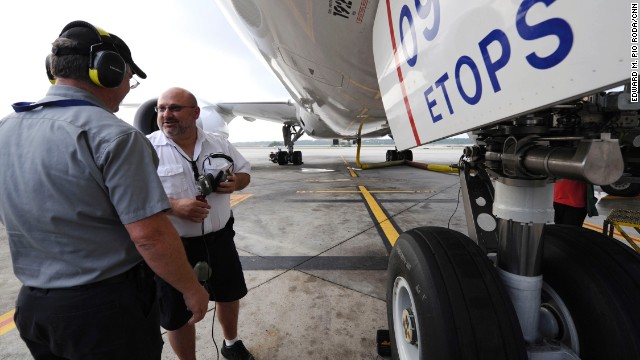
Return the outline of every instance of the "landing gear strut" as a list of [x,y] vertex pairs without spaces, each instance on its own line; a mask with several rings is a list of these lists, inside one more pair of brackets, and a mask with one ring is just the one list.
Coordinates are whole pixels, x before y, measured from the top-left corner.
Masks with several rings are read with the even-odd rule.
[[301,151],[294,151],[294,142],[298,140],[302,136],[304,132],[302,128],[298,128],[294,125],[285,124],[283,127],[283,137],[284,143],[287,148],[287,151],[280,150],[273,152],[269,155],[269,159],[274,163],[278,163],[280,165],[285,165],[290,162],[294,165],[299,165],[303,164]]

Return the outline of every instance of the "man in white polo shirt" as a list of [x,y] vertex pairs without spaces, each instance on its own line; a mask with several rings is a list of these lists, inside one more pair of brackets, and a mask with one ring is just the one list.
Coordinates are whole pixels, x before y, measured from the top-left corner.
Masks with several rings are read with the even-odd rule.
[[[159,130],[148,136],[160,159],[158,174],[172,206],[168,215],[181,237],[188,257],[217,307],[216,314],[223,330],[224,342],[221,352],[228,359],[255,359],[238,339],[237,328],[239,309],[239,300],[247,294],[247,290],[239,258],[234,241],[233,218],[230,206],[230,194],[246,187],[250,181],[250,164],[228,141],[219,135],[206,132],[196,126],[200,111],[195,96],[183,88],[170,88],[158,97],[156,110]],[[191,316],[184,305],[181,294],[161,279],[157,279],[161,313],[161,325],[167,330],[170,344],[180,359],[185,360],[195,359],[195,325],[186,322]]]

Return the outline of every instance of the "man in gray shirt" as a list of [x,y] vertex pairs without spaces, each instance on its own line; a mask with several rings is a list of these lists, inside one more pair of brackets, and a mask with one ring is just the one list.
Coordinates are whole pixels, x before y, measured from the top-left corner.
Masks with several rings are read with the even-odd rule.
[[133,75],[146,79],[146,74],[134,63],[128,46],[118,37],[83,21],[76,21],[67,25],[53,44],[52,52],[47,59],[47,72],[53,85],[43,99],[35,103],[16,103],[12,114],[0,120],[0,220],[7,230],[14,272],[23,285],[16,301],[15,324],[35,359],[161,359],[162,344],[152,271],[179,290],[192,314],[191,324],[201,320],[207,312],[208,294],[198,282],[187,260],[180,238],[164,213],[171,207],[156,173],[158,158],[145,136],[113,115],[130,89],[138,85]]

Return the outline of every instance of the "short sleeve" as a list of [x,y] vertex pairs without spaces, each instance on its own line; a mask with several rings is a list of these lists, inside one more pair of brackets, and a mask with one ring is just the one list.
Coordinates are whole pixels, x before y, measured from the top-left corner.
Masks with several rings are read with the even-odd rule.
[[132,131],[113,140],[101,156],[100,161],[105,185],[112,203],[115,208],[122,223],[127,224],[138,221],[170,208],[168,200],[156,171],[158,164],[158,157],[149,140],[141,133],[137,131]]

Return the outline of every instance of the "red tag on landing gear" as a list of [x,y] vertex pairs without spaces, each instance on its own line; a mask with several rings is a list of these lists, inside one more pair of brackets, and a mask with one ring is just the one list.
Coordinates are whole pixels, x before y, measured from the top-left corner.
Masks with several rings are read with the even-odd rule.
[[201,195],[197,195],[196,198],[196,200],[201,201],[208,204],[208,203],[205,197]]

